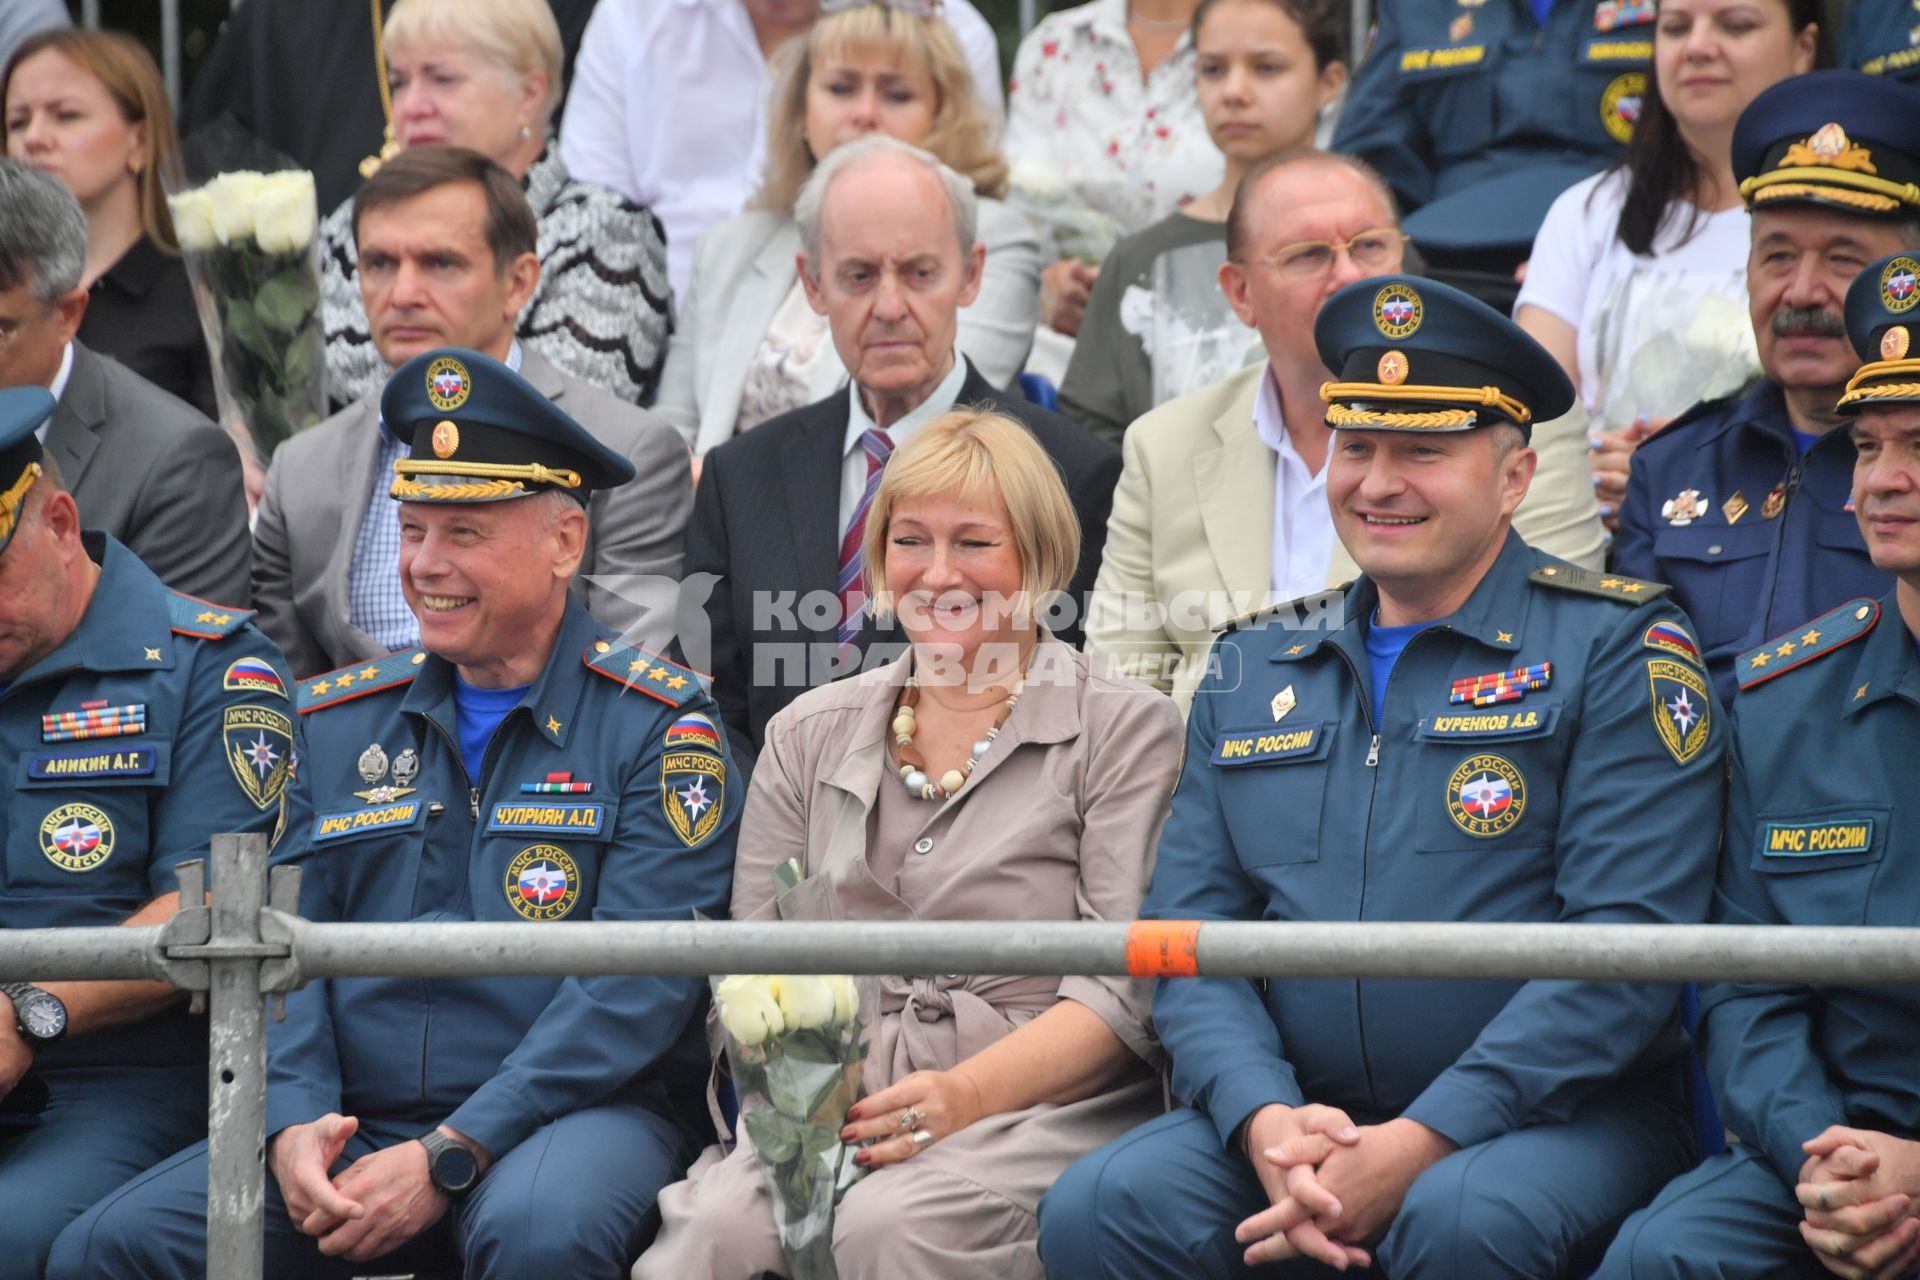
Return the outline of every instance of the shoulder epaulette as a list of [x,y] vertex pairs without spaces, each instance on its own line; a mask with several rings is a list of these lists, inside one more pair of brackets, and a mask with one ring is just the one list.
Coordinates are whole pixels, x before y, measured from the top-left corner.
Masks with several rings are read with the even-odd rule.
[[1658,598],[1672,590],[1667,584],[1650,582],[1615,574],[1602,573],[1566,564],[1543,566],[1529,576],[1529,581],[1537,585],[1635,604]]
[[1880,614],[1878,601],[1860,597],[1797,629],[1753,649],[1736,660],[1735,671],[1740,681],[1739,688],[1744,691],[1820,658],[1867,634],[1876,624]]
[[1227,620],[1213,629],[1216,635],[1238,630],[1273,616],[1284,610],[1296,610],[1301,606],[1331,594],[1343,594],[1352,584],[1347,580],[1318,592],[1284,601],[1270,603]]
[[212,640],[221,640],[237,632],[255,617],[255,611],[222,606],[170,590],[168,596],[170,628],[174,633]]
[[397,651],[366,663],[341,668],[300,682],[296,702],[298,712],[304,714],[341,704],[371,694],[402,686],[411,682],[426,659],[426,651],[419,649]]
[[596,673],[632,689],[645,693],[671,706],[678,707],[707,686],[709,680],[693,670],[649,651],[617,641],[599,640],[589,646],[582,655],[585,666]]

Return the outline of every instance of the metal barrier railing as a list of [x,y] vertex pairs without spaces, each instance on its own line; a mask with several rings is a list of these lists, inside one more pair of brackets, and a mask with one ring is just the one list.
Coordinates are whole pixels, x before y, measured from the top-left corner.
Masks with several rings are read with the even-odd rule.
[[1412,923],[1068,922],[769,922],[581,923],[557,927],[528,923],[319,923],[297,916],[299,871],[288,866],[267,871],[264,835],[213,837],[211,899],[202,863],[185,863],[178,872],[185,904],[165,926],[0,931],[0,977],[25,980],[158,979],[192,992],[210,1020],[208,1280],[263,1280],[266,1006],[313,977],[615,974],[700,976],[737,972],[924,973],[1165,976],[1760,981],[1839,985],[1920,985],[1920,929],[1811,927]]

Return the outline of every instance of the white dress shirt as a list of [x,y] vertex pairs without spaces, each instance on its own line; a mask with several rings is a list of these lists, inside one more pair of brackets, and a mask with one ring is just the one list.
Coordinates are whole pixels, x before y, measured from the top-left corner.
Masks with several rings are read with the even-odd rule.
[[1326,463],[1314,474],[1295,449],[1283,419],[1277,386],[1270,367],[1261,382],[1253,413],[1257,434],[1277,455],[1270,581],[1274,600],[1288,601],[1325,590],[1335,538],[1326,491]]
[[[49,385],[49,390],[56,402],[60,401],[70,380],[74,359],[72,343],[68,342],[64,347],[61,363]],[[36,436],[44,444],[53,419],[51,414],[36,430]]]
[[[850,398],[850,409],[843,441],[843,469],[837,526],[843,538],[867,483],[868,463],[860,438],[877,425],[865,409],[857,384],[850,383],[847,392]],[[956,356],[953,368],[927,399],[886,429],[896,451],[903,446],[924,426],[953,407],[967,376],[966,360]]]
[[[561,157],[574,178],[606,185],[651,208],[667,230],[668,275],[677,297],[686,293],[699,236],[708,227],[740,212],[760,183],[766,143],[764,110],[770,87],[767,67],[742,0],[600,0],[587,24],[576,61],[560,139]],[[996,132],[1003,111],[996,36],[969,0],[947,0],[941,9],[954,31]]]

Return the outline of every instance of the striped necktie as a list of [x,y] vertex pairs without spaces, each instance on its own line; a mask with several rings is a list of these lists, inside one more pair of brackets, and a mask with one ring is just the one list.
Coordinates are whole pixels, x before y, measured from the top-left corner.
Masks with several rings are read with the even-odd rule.
[[842,608],[842,620],[838,629],[838,640],[843,649],[852,645],[860,630],[866,598],[861,582],[862,546],[866,518],[894,443],[884,429],[869,429],[862,434],[860,442],[866,453],[868,469],[865,487],[854,510],[840,548],[837,590]]

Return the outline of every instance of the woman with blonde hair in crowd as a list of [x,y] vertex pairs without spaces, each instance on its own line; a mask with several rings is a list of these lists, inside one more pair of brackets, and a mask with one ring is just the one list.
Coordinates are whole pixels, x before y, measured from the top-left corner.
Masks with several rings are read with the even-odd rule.
[[83,282],[90,299],[76,338],[86,347],[113,358],[212,417],[217,416],[210,361],[168,209],[162,178],[179,145],[161,74],[146,50],[130,36],[104,31],[56,30],[30,37],[16,50],[1,87],[7,155],[52,174],[74,194],[87,217],[88,245]]
[[[1104,672],[1037,624],[1036,611],[1067,582],[1078,557],[1079,525],[1055,467],[1028,431],[1003,415],[958,409],[935,420],[900,448],[886,468],[865,520],[863,579],[875,609],[898,614],[911,646],[900,660],[809,692],[773,717],[752,779],[735,859],[734,919],[969,920],[1132,920],[1138,911],[1178,767],[1182,723],[1170,699]],[[883,978],[864,1076],[868,1095],[850,1110],[842,1135],[870,1174],[847,1190],[834,1213],[833,1252],[843,1280],[951,1276],[1039,1280],[1036,1204],[1057,1175],[1080,1154],[1160,1111],[1159,1056],[1147,1023],[1148,984],[1120,978],[900,974]],[[659,1198],[662,1230],[632,1271],[635,1280],[787,1274],[755,1151],[744,1141],[727,1154],[715,1146]],[[796,860],[799,882],[777,894],[775,870]]]
[[1008,177],[960,47],[939,13],[919,3],[827,0],[820,21],[777,53],[765,181],[750,210],[707,231],[700,241],[690,285],[681,305],[656,408],[685,435],[697,455],[772,417],[822,399],[846,381],[824,317],[811,311],[799,281],[796,255],[802,245],[792,211],[800,188],[819,161],[834,148],[875,131],[921,147],[973,182],[980,198],[978,236],[988,252],[979,298],[961,312],[956,344],[993,386],[1006,387],[1022,369],[1031,344],[1040,268],[1038,241],[1026,219],[1002,202]]
[[[536,218],[541,278],[518,323],[518,338],[562,370],[632,403],[647,404],[654,394],[672,321],[663,232],[655,215],[608,188],[571,178],[549,133],[563,91],[561,35],[547,0],[397,0],[386,20],[383,41],[391,93],[394,136],[399,145],[451,144],[486,154],[521,181]],[[330,394],[337,406],[382,388],[390,372],[373,343],[359,290],[350,198],[321,224],[322,276]]]
[[1653,61],[1631,142],[1622,162],[1560,194],[1539,230],[1515,308],[1516,321],[1557,358],[1577,386],[1594,438],[1593,469],[1597,495],[1610,525],[1625,492],[1630,456],[1636,444],[1699,400],[1731,395],[1761,373],[1747,306],[1749,218],[1732,174],[1733,127],[1749,102],[1775,82],[1831,63],[1819,0],[1660,0],[1653,36]]

